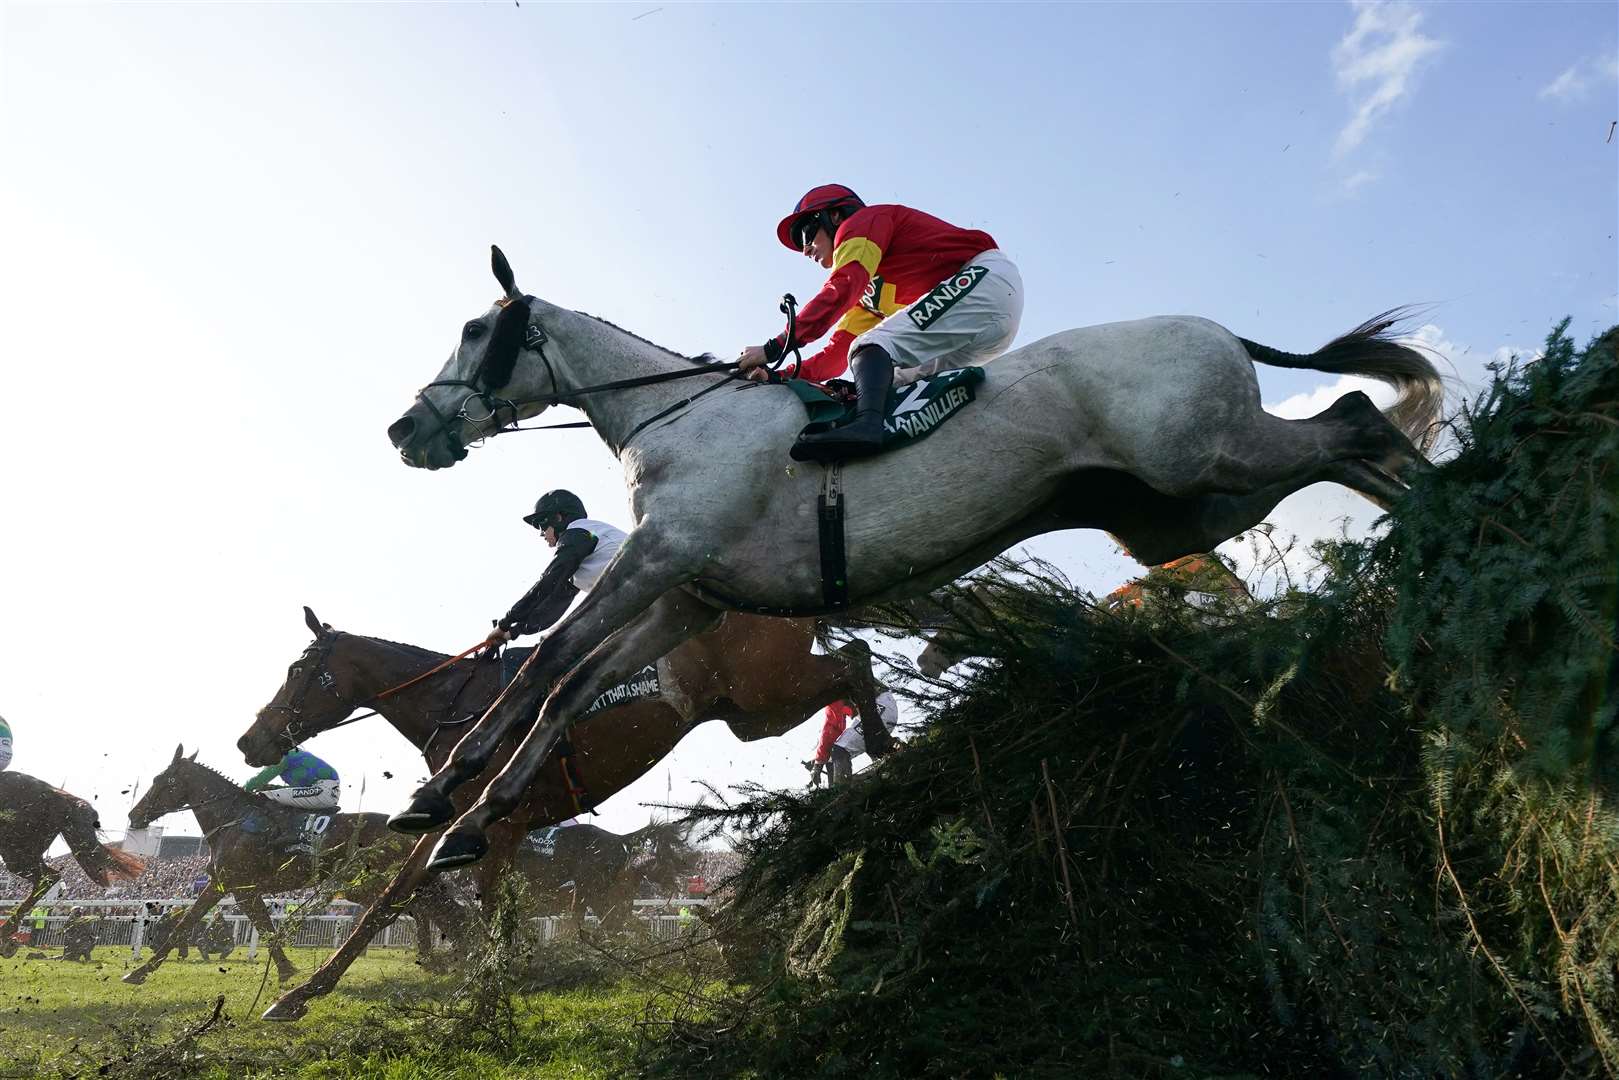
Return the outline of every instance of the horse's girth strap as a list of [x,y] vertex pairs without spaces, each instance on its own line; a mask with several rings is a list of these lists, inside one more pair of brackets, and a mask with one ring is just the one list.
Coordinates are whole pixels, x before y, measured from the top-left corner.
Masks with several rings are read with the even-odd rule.
[[817,517],[819,538],[820,562],[824,603],[830,608],[845,608],[849,597],[845,540],[845,515],[844,498],[841,480],[841,463],[834,462],[825,468],[820,488]]

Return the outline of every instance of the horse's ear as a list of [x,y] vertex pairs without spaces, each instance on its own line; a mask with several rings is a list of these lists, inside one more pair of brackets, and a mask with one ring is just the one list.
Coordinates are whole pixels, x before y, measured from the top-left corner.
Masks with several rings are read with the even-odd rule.
[[507,297],[515,299],[521,295],[516,288],[514,274],[508,261],[498,246],[491,245],[491,263],[493,272]]
[[183,744],[178,744],[174,755],[173,762],[177,762],[181,760],[183,756]]
[[322,637],[324,632],[323,625],[310,607],[306,605],[303,608],[306,625],[317,638]]
[[200,752],[200,747],[192,752],[192,754],[188,756],[187,760],[193,762],[197,760],[198,753]]

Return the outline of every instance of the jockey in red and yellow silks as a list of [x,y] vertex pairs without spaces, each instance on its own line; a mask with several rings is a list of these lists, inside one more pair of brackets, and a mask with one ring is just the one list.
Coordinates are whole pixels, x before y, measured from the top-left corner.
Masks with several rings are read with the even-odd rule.
[[1022,283],[1016,269],[987,232],[960,228],[922,211],[895,204],[865,206],[849,188],[833,184],[812,189],[778,225],[777,238],[832,271],[822,289],[800,310],[791,342],[785,332],[742,352],[739,366],[744,373],[777,360],[790,348],[813,342],[832,330],[832,342],[805,362],[799,376],[819,382],[840,374],[848,358],[859,392],[856,419],[819,436],[802,437],[793,452],[802,460],[833,460],[875,453],[881,442],[883,409],[896,364],[922,375],[999,355],[1011,343],[1022,314]]

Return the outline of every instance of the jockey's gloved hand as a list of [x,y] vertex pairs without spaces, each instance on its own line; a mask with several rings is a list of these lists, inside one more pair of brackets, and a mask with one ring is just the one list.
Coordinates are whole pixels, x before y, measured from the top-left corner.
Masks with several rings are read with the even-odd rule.
[[823,775],[824,767],[824,763],[816,761],[806,761],[802,763],[811,772],[811,776],[807,786],[816,787],[820,786]]

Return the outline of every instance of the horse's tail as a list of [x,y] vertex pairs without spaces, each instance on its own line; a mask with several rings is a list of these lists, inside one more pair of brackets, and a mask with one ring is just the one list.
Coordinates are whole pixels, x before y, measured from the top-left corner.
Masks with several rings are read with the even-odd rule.
[[98,834],[99,823],[93,807],[75,798],[76,805],[70,808],[61,831],[75,859],[88,877],[98,885],[104,887],[117,880],[134,880],[146,869],[146,861],[139,857],[101,843]]
[[1395,401],[1383,413],[1422,450],[1431,445],[1434,429],[1443,401],[1443,381],[1437,369],[1423,353],[1396,340],[1399,325],[1413,314],[1408,306],[1381,313],[1309,355],[1288,353],[1238,337],[1253,360],[1269,365],[1365,376],[1389,383],[1398,393]]

